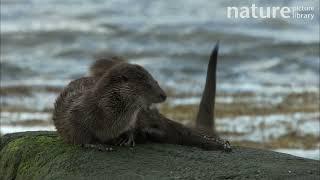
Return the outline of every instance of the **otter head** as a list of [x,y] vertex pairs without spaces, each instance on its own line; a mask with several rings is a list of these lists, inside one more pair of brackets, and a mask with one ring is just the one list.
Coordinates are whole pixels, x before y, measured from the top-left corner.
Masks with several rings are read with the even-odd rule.
[[109,72],[108,76],[111,78],[109,82],[112,85],[113,89],[117,90],[120,95],[126,99],[130,100],[139,101],[146,107],[150,106],[153,103],[159,103],[165,101],[166,97],[166,94],[159,85],[157,81],[153,78],[149,72],[139,65],[133,64],[122,63],[113,67]]

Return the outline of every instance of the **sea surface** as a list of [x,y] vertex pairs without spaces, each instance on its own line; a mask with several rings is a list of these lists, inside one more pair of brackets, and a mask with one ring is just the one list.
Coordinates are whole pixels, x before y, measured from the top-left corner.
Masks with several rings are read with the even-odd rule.
[[[1,90],[1,134],[30,130],[54,130],[50,119],[54,101],[60,89],[72,80],[88,74],[88,67],[93,61],[94,57],[109,53],[119,54],[133,63],[137,63],[147,68],[165,90],[169,92],[168,102],[171,106],[184,105],[198,105],[206,76],[206,68],[210,52],[219,39],[220,45],[218,66],[217,93],[234,95],[253,94],[246,102],[264,106],[275,106],[283,101],[289,95],[311,93],[319,97],[319,0],[292,1],[284,0],[261,1],[189,0],[162,1],[94,0],[1,0],[1,88],[6,90]],[[263,142],[271,136],[274,139],[287,133],[289,126],[301,135],[305,134],[314,136],[318,139],[316,147],[320,145],[319,137],[319,111],[307,112],[303,111],[304,106],[298,106],[294,112],[288,113],[279,112],[254,116],[244,115],[233,118],[223,117],[217,119],[217,129],[222,131],[237,132],[238,136],[226,136],[233,139]],[[282,18],[266,19],[228,19],[226,13],[228,6],[249,6],[253,3],[257,6],[286,6],[290,7],[301,6],[314,7],[314,19],[286,19]],[[217,98],[217,103],[236,103],[232,97],[222,95]],[[316,158],[320,151],[305,151],[301,148],[302,153],[295,153],[307,157]],[[259,131],[262,121],[266,129]]]

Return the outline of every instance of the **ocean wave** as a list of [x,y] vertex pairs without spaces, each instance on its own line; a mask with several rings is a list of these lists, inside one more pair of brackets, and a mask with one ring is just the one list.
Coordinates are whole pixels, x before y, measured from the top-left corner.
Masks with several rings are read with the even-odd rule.
[[15,79],[22,79],[25,77],[33,77],[37,75],[37,73],[28,68],[24,68],[4,61],[2,62],[0,62],[1,70],[1,80],[3,81]]

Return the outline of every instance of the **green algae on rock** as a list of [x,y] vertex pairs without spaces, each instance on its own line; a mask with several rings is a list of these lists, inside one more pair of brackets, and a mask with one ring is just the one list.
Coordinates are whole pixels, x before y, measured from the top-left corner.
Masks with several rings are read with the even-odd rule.
[[80,146],[66,144],[57,136],[55,132],[27,132],[8,134],[1,137],[0,170],[0,179],[228,179],[239,178],[262,179],[272,179],[276,178],[287,179],[316,179],[320,178],[319,161],[301,158],[285,154],[270,151],[239,147],[234,147],[233,153],[225,153],[218,151],[206,151],[196,148],[185,147],[176,145],[158,144],[148,144],[138,145],[134,148],[115,147],[115,151],[111,152],[101,152],[94,150],[81,148]]

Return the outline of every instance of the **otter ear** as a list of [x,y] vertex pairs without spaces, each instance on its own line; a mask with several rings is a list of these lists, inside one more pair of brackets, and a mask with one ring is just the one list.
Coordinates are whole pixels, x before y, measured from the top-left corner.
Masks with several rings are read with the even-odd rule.
[[127,76],[122,74],[120,77],[121,81],[126,82],[128,81],[128,77]]

